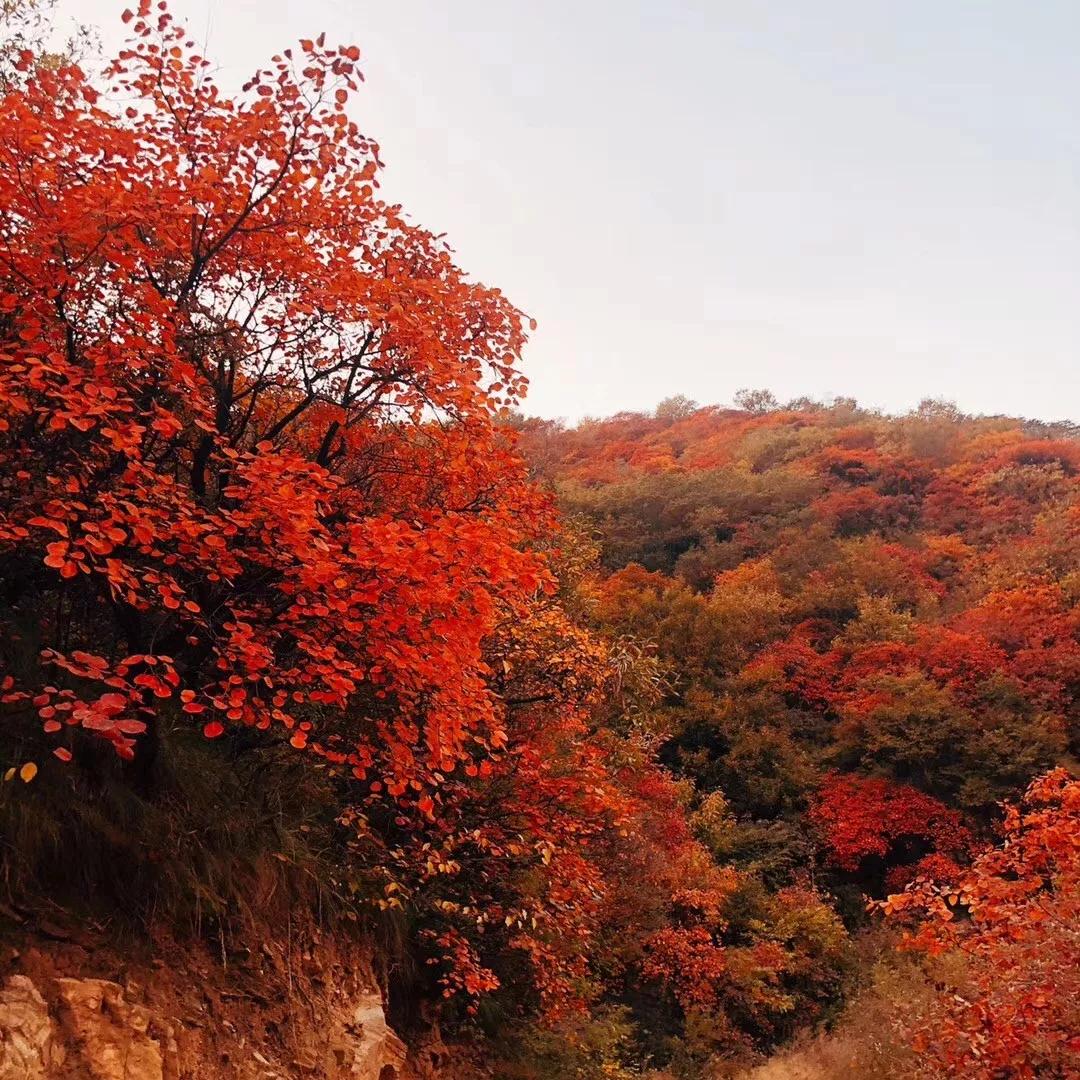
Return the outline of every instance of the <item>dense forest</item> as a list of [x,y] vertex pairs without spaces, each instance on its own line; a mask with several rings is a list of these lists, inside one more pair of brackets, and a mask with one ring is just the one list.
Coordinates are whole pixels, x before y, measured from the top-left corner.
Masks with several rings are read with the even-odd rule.
[[[823,1077],[1074,1077],[1080,1065],[1080,780],[1080,437],[1073,426],[970,416],[937,401],[895,418],[844,401],[778,403],[768,391],[744,392],[733,409],[668,398],[655,411],[565,425],[526,417],[520,359],[532,322],[501,293],[466,276],[445,243],[381,197],[379,148],[347,111],[360,82],[359,50],[314,38],[280,54],[232,97],[168,10],[145,2],[125,15],[132,41],[99,79],[28,34],[2,53],[0,112],[0,927],[17,967],[28,926],[55,943],[85,932],[132,950],[208,942],[221,966],[303,940],[306,962],[326,940],[358,942],[377,974],[388,1018],[407,1043],[444,1039],[440,1078],[734,1077],[800,1053]],[[296,992],[291,965],[244,992],[253,1009]],[[257,1054],[291,1053],[288,1029],[273,1029]],[[243,1055],[215,1076],[250,1076]]]
[[[676,1056],[702,1055],[781,1040],[809,1021],[828,1019],[866,977],[867,897],[877,915],[919,912],[974,926],[964,944],[977,997],[945,996],[908,1021],[925,1069],[929,1047],[955,1075],[1046,1074],[1048,1045],[1076,1031],[1075,791],[1066,779],[1080,740],[1080,576],[1080,443],[1074,426],[964,416],[953,406],[930,400],[901,418],[859,409],[854,401],[780,403],[761,391],[740,394],[740,408],[699,408],[683,398],[667,399],[651,415],[628,414],[566,427],[545,421],[522,421],[523,445],[543,481],[554,486],[570,527],[595,546],[595,568],[583,588],[590,625],[611,644],[633,640],[656,667],[657,696],[634,717],[682,788],[684,812],[694,838],[731,877],[708,907],[671,905],[651,947],[650,971],[665,963],[663,1000],[677,1012]],[[1011,836],[1011,847],[1064,841],[1066,886],[1034,915],[995,893],[985,927],[969,899],[988,869],[1008,881],[1016,867],[995,862],[1003,828],[1034,828],[1024,810],[1001,811],[1033,782],[1027,807],[1067,805],[1052,837]],[[919,1069],[891,1048],[885,1058],[866,1063],[866,1075],[910,1075]],[[655,1002],[636,1006],[638,1029],[663,1030]],[[919,993],[909,971],[888,1011],[900,1012]],[[958,942],[924,926],[922,941],[933,954]]]

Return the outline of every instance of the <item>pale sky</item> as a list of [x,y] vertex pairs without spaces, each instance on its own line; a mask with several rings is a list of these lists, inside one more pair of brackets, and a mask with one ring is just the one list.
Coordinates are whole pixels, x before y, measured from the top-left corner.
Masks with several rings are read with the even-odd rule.
[[[1080,8],[1076,0],[575,0],[172,0],[171,7],[221,65],[220,82],[233,88],[272,53],[325,30],[331,40],[360,45],[367,82],[353,109],[356,120],[384,149],[383,192],[433,231],[448,233],[463,268],[503,290],[541,324],[526,352],[530,413],[570,418],[650,407],[679,392],[705,403],[728,402],[738,387],[769,387],[780,397],[846,395],[897,412],[928,396],[949,398],[968,411],[1080,420]],[[108,47],[118,45],[124,0],[60,0],[60,10],[97,24]]]

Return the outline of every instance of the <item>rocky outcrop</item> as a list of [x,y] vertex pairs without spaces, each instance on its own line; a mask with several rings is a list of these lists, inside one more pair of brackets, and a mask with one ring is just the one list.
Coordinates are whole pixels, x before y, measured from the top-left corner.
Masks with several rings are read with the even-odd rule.
[[64,1061],[63,1048],[57,1037],[56,1029],[45,1001],[31,980],[23,975],[11,975],[0,990],[0,1080],[47,1080],[57,1074]]
[[61,1022],[67,1035],[95,1080],[180,1080],[178,1055],[172,1026],[143,1006],[129,1002],[120,984],[99,979],[57,979]]
[[352,1060],[349,1064],[349,1077],[369,1080],[401,1080],[406,1060],[406,1046],[387,1024],[380,994],[372,993],[361,998],[357,1003],[351,1022],[345,1030],[352,1043]]
[[[323,1041],[312,1040],[297,1055],[284,1058],[265,1054],[242,1038],[237,1038],[232,1054],[211,1054],[199,1028],[185,1033],[183,1019],[171,1019],[132,998],[132,991],[115,982],[93,978],[57,978],[47,981],[48,1001],[29,977],[16,973],[0,989],[0,1080],[205,1080],[210,1077],[243,1080],[288,1080],[311,1077],[320,1080],[410,1080],[406,1046],[386,1022],[380,995],[372,990],[353,997],[346,1012],[327,1016]],[[237,1030],[228,1020],[222,1020],[226,1030]]]

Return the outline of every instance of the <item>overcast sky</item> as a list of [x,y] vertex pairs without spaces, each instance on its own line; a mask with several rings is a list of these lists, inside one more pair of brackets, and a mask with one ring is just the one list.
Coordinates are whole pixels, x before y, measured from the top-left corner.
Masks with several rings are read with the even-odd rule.
[[[671,393],[725,403],[739,387],[770,387],[779,397],[844,395],[897,412],[928,396],[950,398],[967,410],[1080,420],[1080,8],[1076,0],[652,0],[172,0],[171,7],[221,65],[220,81],[232,87],[275,51],[325,30],[331,39],[360,44],[367,83],[353,110],[359,123],[384,149],[384,192],[432,230],[447,232],[465,269],[502,289],[541,324],[526,352],[530,413],[571,418],[649,407]],[[61,10],[97,24],[108,47],[120,42],[122,0],[60,0]]]

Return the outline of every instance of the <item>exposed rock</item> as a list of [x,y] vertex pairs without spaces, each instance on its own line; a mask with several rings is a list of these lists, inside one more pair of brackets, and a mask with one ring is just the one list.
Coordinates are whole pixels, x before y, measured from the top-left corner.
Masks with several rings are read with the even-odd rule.
[[11,975],[0,991],[0,1080],[44,1080],[51,1075],[51,1070],[60,1066],[63,1060],[63,1050],[58,1041],[46,1003],[31,980],[23,975]]
[[93,977],[73,977],[92,974],[86,953],[67,942],[53,943],[45,949],[14,953],[22,972],[0,982],[0,1080],[306,1080],[436,1080],[446,1075],[440,1064],[448,1056],[440,1041],[431,1038],[417,1061],[388,1024],[372,973],[356,962],[350,969],[328,946],[317,983],[300,967],[291,994],[275,984],[208,967],[203,978],[192,978],[175,960],[143,966],[123,963],[119,954],[103,955],[95,971],[125,971],[123,984]]
[[351,1022],[346,1028],[351,1050],[351,1061],[347,1061],[347,1070],[341,1075],[356,1080],[402,1080],[407,1053],[405,1045],[387,1023],[380,995],[375,991],[359,998],[354,1009]]
[[61,1005],[61,1019],[66,1031],[80,1051],[86,1068],[96,1080],[179,1080],[177,1049],[171,1026],[164,1023],[145,1007],[128,1001],[121,986],[104,979],[56,979]]

